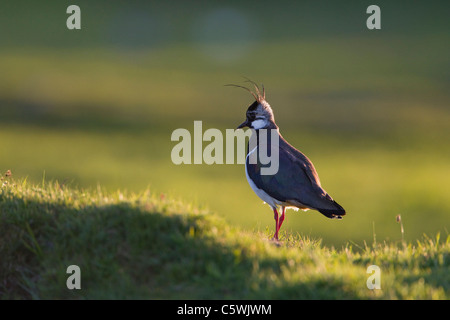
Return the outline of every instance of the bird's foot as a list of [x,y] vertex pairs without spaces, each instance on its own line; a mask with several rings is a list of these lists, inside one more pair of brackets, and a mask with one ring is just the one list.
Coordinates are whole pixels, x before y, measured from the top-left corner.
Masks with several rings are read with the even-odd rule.
[[275,242],[279,242],[280,241],[278,235],[278,233],[275,233],[273,237],[270,239]]
[[272,236],[274,237],[270,238],[270,241],[278,247],[282,246],[281,245],[281,241],[277,238],[279,237]]

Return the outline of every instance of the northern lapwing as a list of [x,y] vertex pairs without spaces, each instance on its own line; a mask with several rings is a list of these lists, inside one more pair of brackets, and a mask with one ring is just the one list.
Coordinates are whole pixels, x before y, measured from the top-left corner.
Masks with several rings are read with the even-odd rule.
[[[278,241],[278,233],[285,218],[285,208],[308,210],[317,210],[325,216],[334,219],[342,219],[346,212],[322,187],[317,173],[312,162],[301,152],[287,142],[281,135],[274,119],[273,110],[265,99],[265,92],[264,87],[262,93],[254,82],[250,81],[255,86],[256,93],[243,86],[231,85],[243,88],[252,94],[255,100],[248,108],[246,114],[246,120],[237,129],[247,127],[255,130],[253,134],[259,135],[260,129],[275,129],[278,135],[279,161],[278,171],[272,175],[261,175],[262,164],[259,160],[252,164],[249,160],[251,154],[261,147],[260,138],[256,142],[256,147],[250,150],[248,144],[245,168],[247,180],[254,192],[273,209],[275,222],[275,230],[274,239]],[[281,215],[278,214],[278,207],[281,211]]]

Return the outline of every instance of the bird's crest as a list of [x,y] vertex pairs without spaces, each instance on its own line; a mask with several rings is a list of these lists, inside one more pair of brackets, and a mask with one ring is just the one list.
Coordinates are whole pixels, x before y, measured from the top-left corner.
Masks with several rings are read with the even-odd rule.
[[265,90],[264,85],[260,85],[262,86],[262,94],[261,91],[258,85],[253,81],[247,78],[244,78],[247,80],[244,82],[248,82],[252,84],[253,84],[254,88],[255,88],[255,92],[254,92],[247,87],[235,84],[227,84],[224,86],[231,86],[240,88],[244,89],[250,93],[255,99],[258,103],[263,103],[261,102],[265,101]]

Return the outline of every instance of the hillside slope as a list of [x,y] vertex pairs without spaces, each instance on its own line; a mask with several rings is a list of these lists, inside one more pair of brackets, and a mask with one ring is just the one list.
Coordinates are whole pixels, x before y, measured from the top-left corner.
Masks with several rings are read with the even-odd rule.
[[[270,235],[246,231],[230,226],[219,217],[163,195],[156,195],[147,190],[138,195],[120,192],[106,193],[100,187],[95,190],[82,190],[61,185],[56,182],[33,185],[24,180],[5,183],[0,189],[0,298],[5,299],[170,299],[352,299],[380,298],[385,299],[450,299],[450,237],[441,240],[439,235],[409,244],[378,244],[355,249],[350,245],[340,249],[326,247],[316,240],[297,235],[282,235],[279,245],[267,239]],[[371,265],[379,265],[381,290],[368,290],[366,283],[369,275],[366,270]],[[81,289],[67,289],[66,281],[72,275],[66,271],[71,264],[80,267]]]

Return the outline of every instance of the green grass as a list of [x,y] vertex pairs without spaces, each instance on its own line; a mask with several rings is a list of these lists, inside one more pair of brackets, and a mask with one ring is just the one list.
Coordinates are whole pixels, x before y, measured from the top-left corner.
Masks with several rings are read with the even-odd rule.
[[[4,299],[129,299],[133,298],[154,299],[352,299],[450,299],[450,236],[444,237],[439,234],[412,242],[375,242],[361,246],[348,243],[339,248],[325,245],[318,239],[295,233],[283,232],[280,244],[269,240],[272,230],[261,231],[248,231],[229,224],[215,214],[187,203],[147,190],[137,193],[118,191],[107,191],[99,185],[96,189],[80,189],[56,182],[31,183],[26,180],[13,180],[9,177],[3,179],[0,193],[0,297]],[[76,264],[81,268],[81,290],[70,290],[66,288],[67,266]],[[368,265],[378,265],[381,270],[381,290],[369,290],[366,286]]]
[[[376,3],[382,10],[382,30],[368,31],[365,25],[367,5],[360,1],[338,2],[252,2],[230,1],[226,4],[173,1],[167,4],[142,2],[76,1],[82,9],[82,31],[68,31],[65,25],[67,3],[24,0],[8,2],[0,12],[0,173],[10,169],[17,181],[1,189],[1,293],[4,298],[85,297],[258,297],[448,298],[448,242],[443,239],[450,229],[449,220],[450,161],[449,46],[448,2],[440,1],[417,3],[403,4],[382,0]],[[244,84],[242,75],[264,84],[283,137],[313,160],[324,187],[348,212],[343,221],[332,221],[315,212],[288,212],[282,231],[285,238],[280,247],[267,240],[273,229],[273,214],[249,188],[242,165],[174,165],[170,160],[172,131],[180,127],[192,131],[193,121],[202,119],[204,128],[232,129],[242,122],[251,98],[246,91],[223,86],[228,83]],[[77,262],[83,271],[83,288],[79,293],[65,290],[66,267]],[[365,287],[366,269],[372,262],[382,267],[382,292],[372,292]],[[394,218],[401,214],[405,234]],[[47,180],[61,182],[41,185],[44,174]],[[185,199],[188,205],[171,199]]]
[[[289,212],[283,230],[322,239],[324,246],[342,246],[349,242],[362,246],[372,241],[374,225],[378,241],[396,241],[401,239],[395,216],[402,214],[406,242],[416,242],[424,234],[445,234],[449,231],[450,150],[447,146],[450,134],[449,81],[450,60],[447,10],[448,2],[441,1],[409,3],[407,15],[403,4],[380,0],[377,4],[382,8],[382,31],[368,31],[365,25],[367,5],[359,1],[342,2],[288,1],[284,3],[231,1],[226,4],[171,2],[167,4],[137,2],[81,1],[83,28],[78,32],[66,30],[66,6],[63,2],[10,1],[0,12],[0,71],[0,172],[11,169],[15,177],[26,177],[30,183],[40,183],[44,172],[47,178],[89,189],[98,184],[108,192],[124,189],[137,193],[148,188],[155,194],[163,192],[185,199],[196,206],[206,206],[231,225],[247,231],[263,231],[274,224],[271,210],[253,193],[246,180],[243,165],[174,165],[169,156],[175,143],[169,140],[173,130],[184,127],[192,132],[194,120],[203,120],[203,128],[233,129],[242,122],[251,97],[246,91],[223,86],[228,83],[245,84],[242,75],[264,84],[283,137],[313,160],[325,190],[348,211],[347,217],[338,222],[325,219],[320,213]],[[222,24],[200,26],[218,13],[231,11],[244,18],[249,27],[247,32],[229,18]],[[233,40],[237,28],[239,35],[250,34],[243,48],[241,38]],[[214,35],[214,41],[205,43],[200,40],[204,32]],[[222,60],[214,55],[225,53],[234,59]]]
[[[324,187],[349,213],[339,226],[317,214],[289,213],[285,226],[288,230],[321,238],[328,245],[342,245],[351,240],[361,245],[372,238],[373,222],[380,240],[398,240],[398,227],[394,218],[400,213],[404,218],[407,240],[414,241],[424,233],[445,232],[449,228],[447,192],[450,188],[449,151],[446,147],[450,117],[444,71],[448,63],[444,48],[445,38],[427,38],[427,46],[420,46],[425,38],[390,37],[362,37],[305,39],[301,41],[269,41],[258,47],[265,54],[245,57],[230,66],[217,65],[204,58],[191,43],[140,51],[133,61],[105,48],[80,48],[53,50],[33,47],[32,53],[16,48],[5,49],[0,54],[0,67],[6,74],[0,80],[0,112],[1,170],[11,169],[14,174],[35,183],[40,180],[44,171],[49,179],[68,181],[85,188],[99,184],[108,190],[125,189],[137,192],[150,186],[152,191],[169,193],[208,207],[230,223],[249,229],[262,229],[273,223],[271,212],[254,194],[246,182],[243,165],[174,165],[169,156],[175,143],[170,141],[171,132],[179,127],[193,131],[193,120],[203,120],[203,128],[235,128],[243,119],[250,97],[245,91],[224,87],[226,83],[240,82],[242,73],[264,83],[279,126],[285,138],[309,157],[316,167]],[[264,63],[270,56],[272,64]]]

